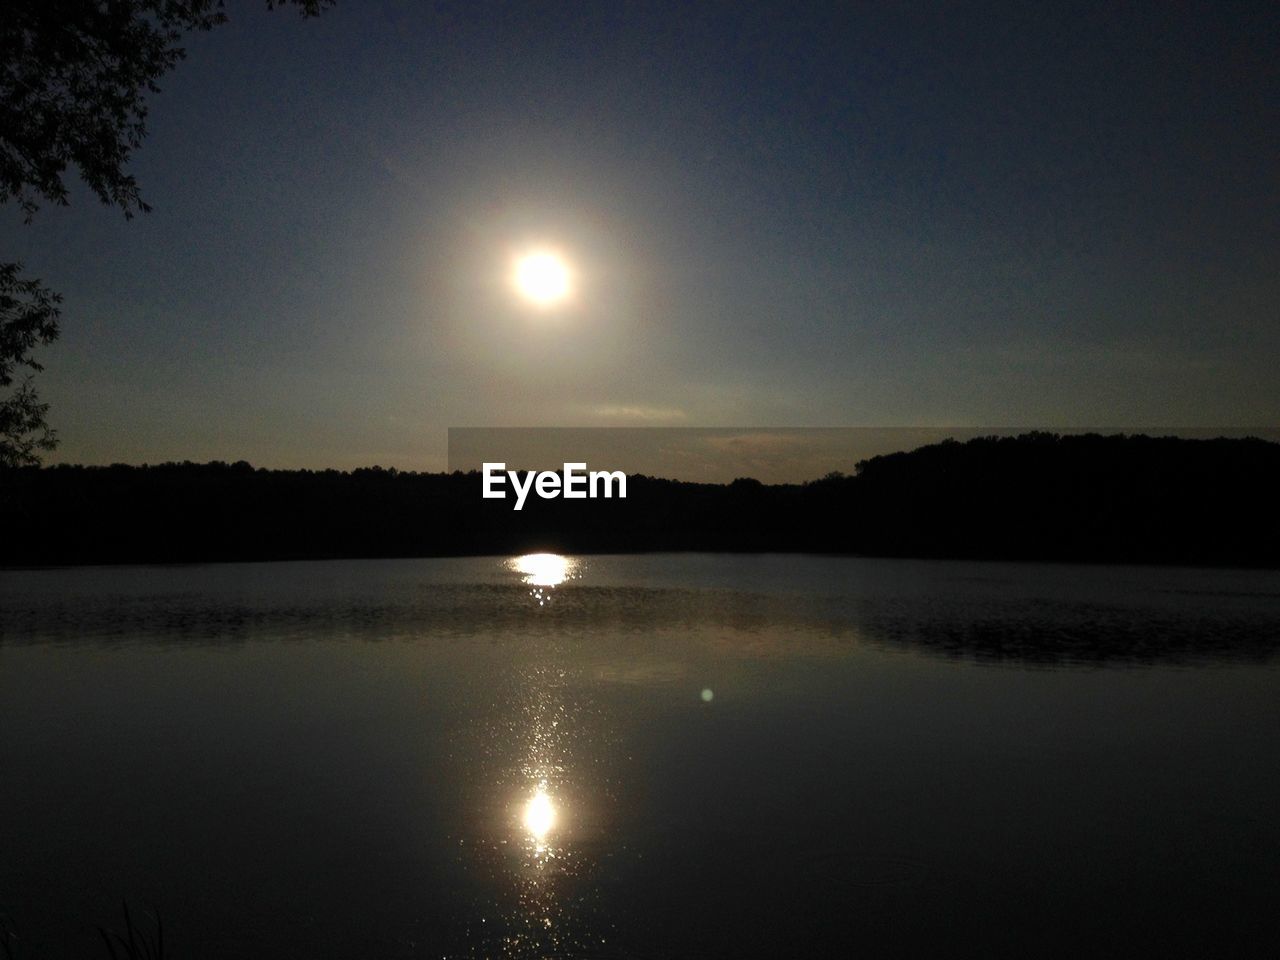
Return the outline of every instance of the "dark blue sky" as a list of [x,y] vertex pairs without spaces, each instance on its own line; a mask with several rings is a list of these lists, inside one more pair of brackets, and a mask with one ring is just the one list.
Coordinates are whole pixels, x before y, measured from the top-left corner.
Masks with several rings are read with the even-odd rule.
[[[44,208],[30,227],[11,208],[3,226],[5,247],[65,295],[63,340],[46,352],[42,391],[64,440],[56,459],[90,462],[244,458],[265,465],[443,467],[448,425],[839,425],[1242,426],[1280,423],[1280,21],[1273,4],[532,4],[344,2],[316,22],[232,0],[233,23],[191,40],[188,57],[152,101],[151,134],[132,167],[154,212],[128,223],[81,192],[70,209]],[[541,242],[563,249],[580,281],[572,306],[547,314],[522,307],[505,283],[513,249]]]

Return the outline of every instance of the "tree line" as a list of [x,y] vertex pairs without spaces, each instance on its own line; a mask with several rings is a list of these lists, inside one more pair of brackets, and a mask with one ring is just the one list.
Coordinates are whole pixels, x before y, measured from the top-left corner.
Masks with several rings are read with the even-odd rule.
[[0,565],[193,562],[317,558],[473,555],[531,552],[806,551],[895,556],[1014,560],[1280,566],[1280,444],[1257,439],[1031,434],[944,442],[859,462],[849,475],[835,474],[804,484],[767,485],[745,478],[726,484],[691,483],[632,475],[626,500],[532,500],[518,514],[504,501],[482,499],[480,473],[420,473],[375,467],[352,470],[264,470],[244,463],[20,467],[0,470]]

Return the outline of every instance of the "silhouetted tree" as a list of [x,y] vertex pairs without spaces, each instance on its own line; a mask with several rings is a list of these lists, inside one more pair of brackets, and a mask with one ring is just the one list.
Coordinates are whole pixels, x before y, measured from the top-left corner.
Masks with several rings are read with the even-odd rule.
[[[0,202],[15,202],[29,223],[42,201],[68,205],[67,170],[71,166],[103,203],[120,208],[127,218],[149,209],[126,165],[146,135],[147,95],[159,91],[158,81],[186,55],[181,40],[193,31],[209,30],[226,21],[223,0],[3,0],[0,4]],[[21,263],[0,263],[0,387],[12,390],[0,403],[0,464],[32,462],[56,441],[45,422],[46,405],[39,402],[29,375],[41,368],[31,357],[32,348],[52,342],[58,336],[58,297],[38,280],[21,278]],[[267,0],[268,8],[294,4],[304,16],[314,16],[334,0]],[[14,375],[20,367],[29,372],[18,381]]]
[[57,438],[45,423],[46,404],[40,403],[30,380],[30,374],[42,369],[31,353],[36,346],[50,343],[57,337],[60,297],[35,280],[24,280],[19,276],[20,264],[0,263],[0,388],[12,389],[11,394],[0,402],[0,467],[38,464],[38,451],[52,449]]
[[626,499],[531,500],[517,513],[509,501],[483,499],[479,473],[425,474],[379,468],[315,471],[256,470],[246,463],[34,467],[7,471],[0,506],[0,566],[73,563],[150,562],[517,553],[550,550],[569,552],[708,551],[801,551],[977,559],[1280,566],[1280,444],[1256,439],[1191,440],[1168,437],[1031,434],[941,443],[863,461],[855,476],[828,477],[805,484],[766,485],[747,478],[724,484],[689,483],[631,474]]

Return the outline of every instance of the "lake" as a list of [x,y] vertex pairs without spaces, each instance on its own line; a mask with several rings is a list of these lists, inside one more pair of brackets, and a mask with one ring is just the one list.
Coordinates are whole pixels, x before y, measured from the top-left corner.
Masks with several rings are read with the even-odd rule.
[[123,900],[144,931],[162,919],[167,957],[630,957],[1272,955],[1280,943],[1280,576],[1277,572],[907,561],[814,556],[667,555],[567,557],[523,557],[0,571],[0,919],[15,957],[108,957],[97,927],[124,931]]

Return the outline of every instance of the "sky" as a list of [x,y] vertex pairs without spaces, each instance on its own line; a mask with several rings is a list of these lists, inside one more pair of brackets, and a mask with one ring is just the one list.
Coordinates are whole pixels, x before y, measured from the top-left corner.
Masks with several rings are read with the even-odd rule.
[[[259,466],[444,468],[450,426],[826,426],[1247,427],[1280,424],[1280,20],[1269,3],[932,4],[439,3],[344,0],[316,21],[231,0],[232,23],[189,40],[188,56],[151,100],[150,133],[131,167],[153,212],[128,221],[80,188],[69,208],[44,207],[29,226],[11,204],[0,223],[4,252],[64,295],[62,332],[37,382],[62,441],[51,462],[249,461]],[[531,309],[509,284],[513,255],[535,246],[558,249],[574,271],[574,297],[556,310]]]

